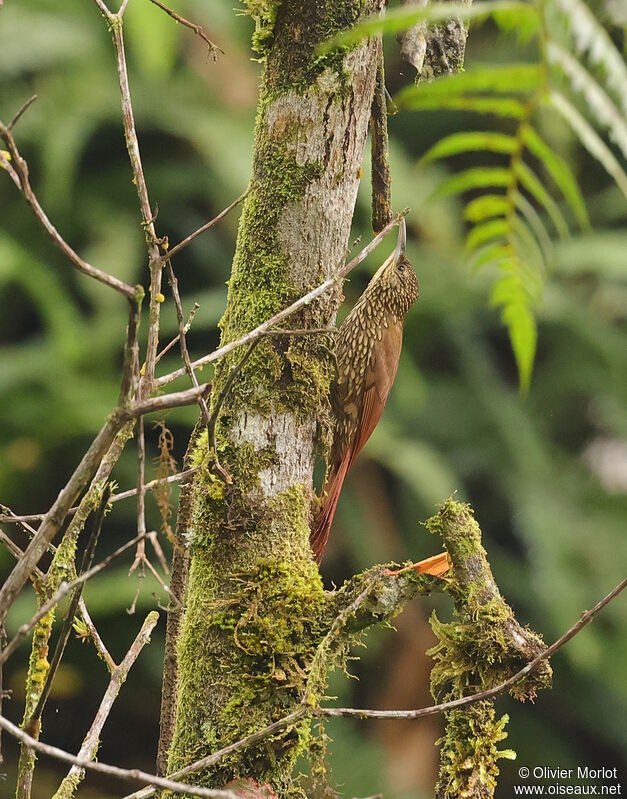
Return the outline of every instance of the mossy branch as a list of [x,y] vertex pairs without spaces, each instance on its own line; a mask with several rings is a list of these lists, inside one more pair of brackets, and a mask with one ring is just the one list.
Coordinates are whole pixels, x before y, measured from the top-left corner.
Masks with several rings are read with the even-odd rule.
[[[545,651],[545,646],[540,636],[519,624],[498,589],[481,543],[481,532],[470,505],[448,499],[426,525],[429,530],[440,535],[453,563],[453,575],[447,587],[455,603],[454,620],[444,624],[433,614],[431,623],[439,642],[430,652],[436,661],[431,676],[432,694],[436,700],[452,700],[502,684]],[[499,758],[516,756],[510,750],[498,750],[498,743],[506,737],[507,715],[497,720],[492,701],[482,701],[462,710],[454,710],[446,714],[446,730],[442,740],[439,779],[435,794],[440,798],[493,796],[499,770],[497,764]],[[552,669],[544,660],[535,670],[510,688],[510,694],[521,701],[535,698],[538,690],[550,686]]]

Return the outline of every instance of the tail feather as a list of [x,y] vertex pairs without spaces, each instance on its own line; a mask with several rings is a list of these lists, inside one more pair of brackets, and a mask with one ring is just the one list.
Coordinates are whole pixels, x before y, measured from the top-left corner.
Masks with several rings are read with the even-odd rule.
[[323,502],[315,518],[313,527],[310,537],[310,544],[316,560],[319,564],[327,543],[342,488],[350,463],[350,457],[344,457],[337,470],[332,470],[324,484],[322,493]]

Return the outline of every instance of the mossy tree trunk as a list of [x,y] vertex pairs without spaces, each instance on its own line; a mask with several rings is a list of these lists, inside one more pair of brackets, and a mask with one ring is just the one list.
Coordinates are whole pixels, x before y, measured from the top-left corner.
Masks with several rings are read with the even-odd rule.
[[[216,436],[218,460],[232,481],[225,480],[203,435],[197,443],[191,460],[202,467],[193,490],[189,533],[190,562],[185,611],[178,643],[178,695],[176,721],[167,770],[171,772],[286,715],[301,700],[315,650],[329,629],[329,606],[308,544],[314,461],[329,439],[327,394],[334,367],[323,337],[289,335],[265,339],[252,354],[221,407]],[[324,57],[315,50],[320,42],[379,9],[380,0],[334,0],[318,1],[249,2],[256,23],[255,44],[265,61],[257,118],[253,172],[241,219],[226,311],[221,324],[223,343],[244,334],[330,275],[345,259],[382,43],[376,38]],[[195,773],[196,784],[219,786],[240,775],[270,782],[279,795],[290,789],[293,762],[307,742],[308,724],[304,722],[208,772]],[[339,297],[330,295],[289,320],[289,328],[321,328],[333,321]],[[243,351],[237,351],[218,365],[212,397],[218,397]]]

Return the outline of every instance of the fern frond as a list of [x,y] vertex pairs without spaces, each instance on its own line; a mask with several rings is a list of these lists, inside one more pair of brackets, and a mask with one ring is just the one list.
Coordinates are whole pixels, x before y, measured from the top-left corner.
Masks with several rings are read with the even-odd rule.
[[471,201],[466,207],[464,211],[464,217],[467,221],[475,223],[484,221],[490,217],[501,216],[505,216],[511,208],[511,204],[507,196],[494,194],[486,194],[478,197]]
[[549,95],[550,103],[560,114],[570,126],[583,145],[602,165],[620,188],[623,193],[627,198],[627,175],[614,155],[602,139],[594,129],[565,96],[556,90],[552,90]]
[[501,308],[501,318],[507,328],[518,369],[521,388],[525,392],[529,387],[537,343],[537,331],[533,308],[533,300],[524,284],[516,263],[512,260],[501,265],[502,274],[493,286],[490,299],[492,305]]
[[539,160],[562,193],[576,217],[580,226],[585,229],[589,228],[589,220],[583,197],[577,183],[565,161],[546,144],[532,126],[526,125],[521,130],[522,140],[529,152]]
[[514,164],[514,169],[516,176],[522,185],[546,211],[554,225],[560,237],[564,237],[568,236],[568,226],[558,206],[535,173],[522,161]]
[[515,137],[505,134],[487,131],[478,131],[474,132],[463,132],[452,134],[439,141],[420,159],[423,163],[463,153],[481,151],[488,151],[494,153],[511,154],[520,148],[520,144]]
[[623,154],[627,159],[627,123],[612,100],[591,75],[571,54],[554,42],[549,41],[547,45],[547,54],[550,62],[554,65],[559,66],[571,83],[574,89],[584,97],[594,116],[603,127],[607,128],[610,137],[621,150]]
[[497,218],[477,225],[473,228],[467,237],[466,244],[466,251],[470,253],[479,247],[492,239],[503,237],[507,235],[509,228],[509,222],[502,218]]
[[616,94],[623,113],[627,115],[627,66],[623,58],[605,29],[591,11],[582,0],[551,0],[561,11],[574,38],[576,51],[580,54],[587,54],[592,63],[601,67],[604,73],[607,84]]
[[431,197],[436,198],[455,195],[474,189],[492,187],[510,187],[515,180],[511,170],[505,168],[491,167],[481,167],[469,169],[453,175],[442,182]]
[[529,201],[521,192],[515,191],[513,194],[514,205],[526,219],[538,242],[542,252],[542,259],[544,263],[550,263],[553,259],[553,245],[549,234],[540,216],[533,205]]
[[465,96],[456,94],[448,96],[431,96],[427,93],[423,94],[410,92],[410,87],[403,91],[393,100],[400,110],[441,110],[445,109],[475,112],[481,114],[493,114],[504,118],[524,119],[526,115],[526,108],[524,104],[515,98],[479,97]]
[[474,6],[460,3],[440,3],[422,8],[410,5],[388,10],[384,16],[376,15],[365,20],[358,25],[333,37],[319,48],[321,53],[340,47],[354,45],[364,38],[380,34],[390,34],[409,29],[419,22],[436,23],[445,22],[454,18],[463,20],[482,19],[498,14],[502,16],[507,15],[513,18],[532,18],[537,21],[537,12],[533,4],[516,0],[486,0]]

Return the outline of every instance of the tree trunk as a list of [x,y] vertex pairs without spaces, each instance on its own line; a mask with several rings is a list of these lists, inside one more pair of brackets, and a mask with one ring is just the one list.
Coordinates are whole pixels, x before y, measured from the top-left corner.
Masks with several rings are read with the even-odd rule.
[[[189,583],[178,648],[178,709],[168,768],[170,773],[286,715],[302,698],[317,645],[329,630],[328,603],[308,544],[314,461],[329,443],[330,427],[327,395],[334,367],[323,336],[268,336],[253,352],[223,402],[216,430],[217,453],[209,452],[207,436],[200,437],[191,460],[202,468],[195,480],[191,511]],[[330,275],[345,260],[382,43],[379,38],[321,56],[316,45],[380,8],[380,0],[274,1],[263,4],[249,3],[256,20],[255,44],[265,61],[257,118],[253,172],[240,224],[226,311],[221,322],[223,343],[247,332]],[[303,722],[232,759],[193,777],[197,784],[220,786],[238,774],[269,782],[281,794],[289,788],[294,760],[307,744],[308,724]],[[289,328],[321,328],[333,321],[340,293],[313,303],[289,321]],[[217,365],[213,392],[214,407],[243,351],[236,351]]]

